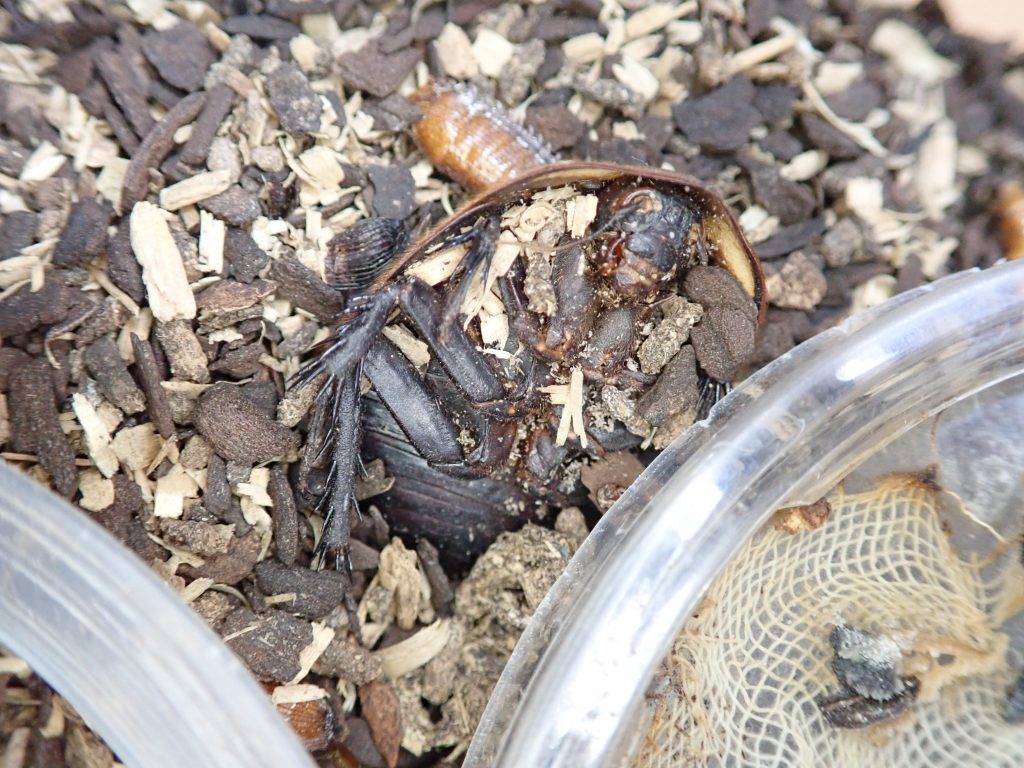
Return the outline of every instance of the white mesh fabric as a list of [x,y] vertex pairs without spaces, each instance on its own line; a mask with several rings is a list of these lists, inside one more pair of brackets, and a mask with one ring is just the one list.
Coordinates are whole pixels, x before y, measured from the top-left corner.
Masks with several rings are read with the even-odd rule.
[[[820,529],[791,535],[768,526],[731,564],[712,586],[697,613],[684,628],[662,670],[660,690],[651,702],[652,724],[635,765],[647,768],[693,765],[722,766],[872,766],[1024,766],[1024,725],[1008,725],[1001,714],[1015,673],[1007,657],[1008,638],[997,629],[1020,604],[1024,583],[1016,556],[1005,554],[998,570],[963,561],[948,542],[932,493],[921,482],[902,476],[889,480],[870,493],[834,496],[832,515]],[[840,689],[830,665],[833,653],[828,636],[838,622],[895,639],[903,651],[904,673],[920,677],[921,693],[906,714],[860,730],[837,729],[824,721],[814,699]]]

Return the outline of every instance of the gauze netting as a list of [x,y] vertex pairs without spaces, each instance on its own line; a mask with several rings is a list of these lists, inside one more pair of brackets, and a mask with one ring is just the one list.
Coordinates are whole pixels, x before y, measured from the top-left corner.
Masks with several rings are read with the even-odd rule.
[[[993,554],[986,562],[963,557],[954,549],[938,507],[937,491],[919,477],[891,476],[871,492],[847,495],[840,491],[831,496],[833,512],[820,528],[792,534],[768,525],[719,576],[677,640],[658,677],[650,699],[650,728],[634,765],[649,768],[684,766],[841,766],[845,768],[860,766],[1024,766],[1024,724],[1010,724],[1004,717],[1008,693],[1019,672],[1002,625],[1024,608],[1024,581],[1016,543]],[[832,666],[834,650],[829,638],[836,626],[853,627],[900,646],[903,673],[919,680],[917,696],[903,713],[859,729],[836,728],[825,720],[816,700],[842,690]]]

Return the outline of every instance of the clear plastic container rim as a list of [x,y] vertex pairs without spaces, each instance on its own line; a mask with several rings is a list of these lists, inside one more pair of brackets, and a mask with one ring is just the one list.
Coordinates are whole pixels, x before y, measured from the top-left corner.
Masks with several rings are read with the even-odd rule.
[[223,642],[176,593],[129,550],[86,515],[0,459],[0,644],[28,663],[74,707],[126,765],[132,768],[200,768],[309,767],[315,765],[267,696]]
[[533,616],[492,695],[463,765],[469,768],[594,768],[622,764],[634,744],[644,692],[658,664],[715,575],[777,507],[816,501],[866,457],[934,413],[963,398],[1024,371],[1024,262],[1011,262],[985,270],[959,273],[895,297],[808,341],[749,378],[715,408],[707,421],[692,428],[658,457],[599,523]]

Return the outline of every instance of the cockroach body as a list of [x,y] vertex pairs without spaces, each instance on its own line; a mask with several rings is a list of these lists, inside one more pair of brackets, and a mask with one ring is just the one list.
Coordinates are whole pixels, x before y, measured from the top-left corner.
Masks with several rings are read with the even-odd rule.
[[903,664],[902,653],[897,643],[891,638],[838,624],[832,631],[830,640],[834,653],[831,666],[840,684],[840,691],[817,698],[816,703],[824,719],[834,728],[851,729],[863,728],[892,719],[907,711],[920,693],[920,680],[915,676],[902,674]]
[[[751,351],[766,306],[761,266],[724,201],[693,178],[663,170],[581,161],[554,163],[539,140],[465,86],[447,84],[423,89],[412,98],[426,114],[416,128],[418,141],[438,168],[473,188],[487,187],[458,211],[409,244],[399,223],[380,219],[364,220],[332,239],[325,261],[326,281],[346,295],[346,306],[333,336],[299,376],[304,382],[327,374],[311,425],[304,472],[319,462],[328,464],[325,522],[318,555],[344,564],[355,500],[352,490],[361,446],[384,462],[396,479],[390,493],[396,532],[431,536],[413,523],[438,508],[451,509],[463,495],[475,500],[454,512],[466,536],[434,539],[440,552],[466,564],[503,529],[519,525],[549,502],[563,505],[585,499],[576,480],[581,463],[613,451],[633,448],[657,429],[678,429],[688,407],[690,422],[699,407],[680,392],[678,382],[703,380],[707,392],[725,388]],[[667,299],[684,294],[688,282],[709,286],[704,328],[706,338],[716,322],[733,328],[730,349],[702,353],[694,327],[694,351],[675,355],[662,374],[639,370],[635,358],[641,339]],[[507,242],[509,217],[524,217],[543,212],[547,240]],[[369,406],[365,440],[360,434],[361,382],[365,376],[380,402]],[[505,338],[495,342],[492,324],[485,327],[483,304],[507,320]],[[618,416],[598,406],[607,395],[618,398]],[[592,213],[569,221],[570,199]],[[623,417],[621,407],[638,409],[642,418]],[[427,353],[410,354],[409,338]],[[480,514],[502,519],[478,525]],[[381,419],[381,404],[393,421]]]
[[[569,162],[540,167],[475,198],[460,211],[408,246],[383,243],[380,220],[361,222],[332,241],[327,280],[348,295],[346,310],[330,343],[302,373],[305,379],[328,373],[311,440],[329,460],[331,470],[322,550],[343,557],[355,502],[352,491],[357,458],[361,376],[366,377],[417,453],[434,471],[455,478],[492,478],[518,490],[499,503],[507,511],[512,497],[522,519],[525,498],[564,504],[575,496],[564,480],[568,463],[624,446],[622,424],[599,424],[580,414],[569,441],[560,410],[544,394],[550,387],[577,388],[577,411],[605,385],[619,387],[639,403],[658,386],[659,377],[638,371],[633,360],[641,330],[663,300],[678,294],[688,277],[710,269],[717,280],[733,287],[728,310],[746,324],[749,355],[765,300],[760,265],[722,199],[690,178],[667,171],[600,163]],[[550,257],[556,310],[546,314],[531,309],[524,256],[519,255],[498,275],[493,263],[503,215],[555,190],[582,196],[597,193],[597,211],[586,233],[576,239],[567,233],[539,253]],[[472,284],[496,280],[514,343],[484,353],[478,320],[461,316]],[[432,368],[425,377],[383,333],[397,312],[429,350]],[[417,275],[419,269],[457,246],[465,249],[456,270],[433,286]],[[464,407],[443,406],[438,380],[455,390]],[[732,369],[712,375],[723,385],[737,371]],[[674,397],[670,391],[658,393],[658,399]]]

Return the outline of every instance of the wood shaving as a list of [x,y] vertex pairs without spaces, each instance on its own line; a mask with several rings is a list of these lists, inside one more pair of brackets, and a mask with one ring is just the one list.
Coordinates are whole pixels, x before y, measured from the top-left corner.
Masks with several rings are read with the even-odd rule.
[[598,201],[597,196],[589,194],[576,197],[566,203],[566,210],[567,228],[571,236],[578,239],[585,235],[588,227],[596,220]]
[[431,286],[436,285],[448,279],[457,269],[468,249],[464,244],[455,247],[436,252],[429,257],[411,266],[405,270],[406,274],[421,280]]
[[443,650],[450,637],[450,620],[440,619],[421,629],[411,636],[395,644],[375,652],[374,656],[380,661],[383,675],[391,679],[400,678],[425,665]]
[[97,468],[105,478],[109,478],[116,472],[119,467],[118,457],[112,446],[111,436],[108,428],[84,394],[77,393],[72,396],[72,407],[85,435],[86,443],[90,457]]
[[277,686],[271,694],[271,700],[274,705],[293,704],[319,700],[329,697],[328,692],[319,686],[311,684],[304,684],[300,683]]
[[334,629],[320,622],[312,622],[313,641],[301,651],[299,655],[300,671],[286,684],[294,686],[307,676],[315,663],[329,646],[336,634]]
[[393,343],[421,374],[425,371],[430,361],[430,353],[428,345],[419,339],[402,324],[386,326],[383,330],[383,335]]
[[147,290],[149,304],[155,318],[164,322],[178,319],[190,319],[196,317],[196,303],[190,287],[182,258],[161,208],[143,200],[134,206],[130,215],[130,229],[132,249],[143,271],[142,278]]
[[159,194],[159,200],[160,206],[169,211],[176,211],[186,206],[192,205],[225,191],[232,183],[231,172],[227,170],[214,170],[194,175],[161,190]]
[[447,75],[453,79],[462,80],[472,79],[478,74],[479,69],[472,45],[466,33],[459,27],[451,23],[447,23],[438,37],[436,44],[436,51],[442,67]]
[[224,258],[224,246],[226,235],[226,224],[207,211],[200,211],[200,229],[197,266],[203,272],[219,273],[223,272]]
[[587,438],[583,423],[584,382],[582,370],[577,367],[572,370],[569,383],[567,388],[561,417],[556,435],[556,445],[564,445],[571,430],[578,437],[582,448],[587,448]]

